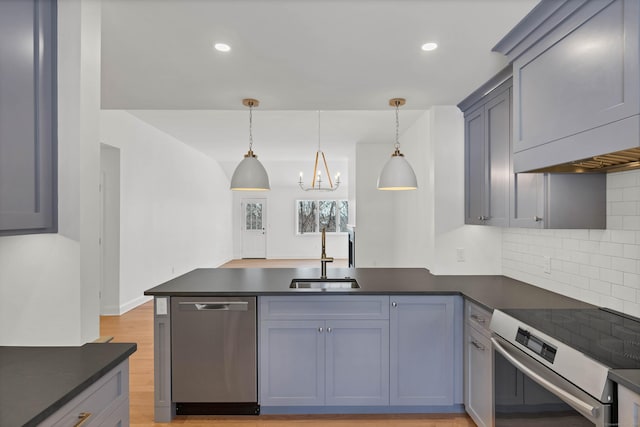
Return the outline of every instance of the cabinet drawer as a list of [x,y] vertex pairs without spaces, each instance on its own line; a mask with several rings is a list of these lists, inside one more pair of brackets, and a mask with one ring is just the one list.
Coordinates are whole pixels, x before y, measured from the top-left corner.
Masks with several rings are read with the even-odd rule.
[[363,296],[331,295],[329,296],[303,296],[259,297],[260,320],[272,320],[339,319],[343,320],[352,319],[389,319],[389,296]]
[[83,426],[99,425],[101,420],[106,422],[105,415],[111,413],[124,403],[128,410],[128,393],[129,369],[127,360],[122,363],[101,378],[79,395],[42,423],[41,426],[64,427],[76,425],[86,415],[86,421]]
[[490,333],[489,325],[491,320],[492,314],[491,312],[465,299],[465,322],[487,336],[490,336],[491,332]]

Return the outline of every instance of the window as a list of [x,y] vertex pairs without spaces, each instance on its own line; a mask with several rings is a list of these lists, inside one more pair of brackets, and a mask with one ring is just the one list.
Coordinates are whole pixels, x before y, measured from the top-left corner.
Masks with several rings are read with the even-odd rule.
[[324,227],[327,233],[347,232],[348,210],[348,202],[345,200],[298,200],[296,205],[297,213],[297,225],[296,230],[297,234],[314,233],[320,232]]

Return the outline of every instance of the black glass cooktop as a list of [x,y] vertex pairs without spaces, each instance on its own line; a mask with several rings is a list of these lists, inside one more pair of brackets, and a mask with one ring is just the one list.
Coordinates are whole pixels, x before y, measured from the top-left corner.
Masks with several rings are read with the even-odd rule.
[[594,308],[595,309],[514,309],[502,311],[528,325],[582,352],[593,359],[612,369],[640,369],[640,321],[615,313],[606,310]]

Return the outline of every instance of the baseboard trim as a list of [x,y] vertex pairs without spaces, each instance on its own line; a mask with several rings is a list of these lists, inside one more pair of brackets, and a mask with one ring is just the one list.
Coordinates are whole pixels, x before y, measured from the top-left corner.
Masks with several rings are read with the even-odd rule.
[[144,295],[129,301],[127,303],[120,305],[120,309],[118,314],[121,315],[147,302],[152,300],[154,298],[151,296],[146,296]]
[[260,410],[261,414],[280,415],[290,414],[294,415],[311,414],[459,414],[465,412],[464,405],[460,404],[432,406],[269,406],[261,405]]

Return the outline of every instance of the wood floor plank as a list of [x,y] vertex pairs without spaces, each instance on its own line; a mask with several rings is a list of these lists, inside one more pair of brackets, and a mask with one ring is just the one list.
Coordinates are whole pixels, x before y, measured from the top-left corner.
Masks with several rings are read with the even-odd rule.
[[[338,415],[278,416],[264,415],[256,417],[252,416],[178,416],[169,424],[157,423],[153,421],[154,411],[153,384],[153,302],[148,302],[120,316],[102,316],[100,320],[100,335],[114,337],[112,342],[136,342],[139,349],[130,357],[130,426],[135,427],[170,426],[210,427],[274,427],[278,426],[289,427],[404,427],[471,427],[475,426],[472,420],[464,414],[372,415]],[[235,260],[224,265],[230,268],[257,267],[315,267],[317,260]]]

